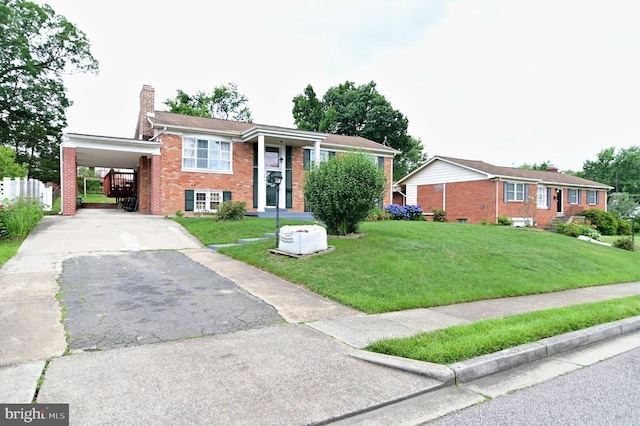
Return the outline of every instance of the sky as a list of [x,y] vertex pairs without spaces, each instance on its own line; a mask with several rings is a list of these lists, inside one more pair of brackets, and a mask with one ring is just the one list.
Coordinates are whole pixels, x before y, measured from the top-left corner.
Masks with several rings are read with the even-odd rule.
[[293,0],[180,1],[116,0],[97,2],[82,0],[45,0],[47,4],[82,30],[91,42],[91,51],[100,64],[99,74],[65,75],[64,80],[73,106],[69,108],[67,132],[107,136],[134,137],[141,85],[148,84],[155,88],[157,110],[167,109],[163,102],[175,96],[178,89],[191,94],[233,82],[247,99],[255,123],[295,128],[291,100],[310,84],[320,99],[329,88],[351,80],[358,86],[374,80],[381,95],[409,119],[408,133],[421,141],[428,156],[440,155],[482,161],[505,167],[549,162],[562,170],[581,170],[585,161],[595,161],[599,152],[609,147],[624,148],[640,145],[640,3],[636,0]]

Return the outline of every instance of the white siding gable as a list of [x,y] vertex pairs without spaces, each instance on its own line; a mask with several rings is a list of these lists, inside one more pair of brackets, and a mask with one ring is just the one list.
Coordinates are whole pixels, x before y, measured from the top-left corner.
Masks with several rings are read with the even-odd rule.
[[421,185],[455,182],[461,182],[487,179],[487,175],[483,173],[477,172],[455,165],[443,161],[437,160],[432,163],[411,177],[405,182],[406,188],[406,205],[417,205],[417,187]]

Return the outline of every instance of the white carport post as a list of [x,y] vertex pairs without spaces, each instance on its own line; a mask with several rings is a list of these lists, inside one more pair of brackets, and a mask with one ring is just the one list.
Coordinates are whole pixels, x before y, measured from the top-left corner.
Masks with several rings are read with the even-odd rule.
[[258,204],[257,209],[258,212],[264,212],[266,205],[266,191],[265,158],[265,137],[261,133],[258,137],[258,151],[257,155],[258,163],[258,168],[257,172],[258,176],[257,181]]

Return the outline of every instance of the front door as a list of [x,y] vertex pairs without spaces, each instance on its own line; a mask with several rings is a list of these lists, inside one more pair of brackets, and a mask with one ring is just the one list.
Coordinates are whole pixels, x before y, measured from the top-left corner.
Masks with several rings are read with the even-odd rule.
[[269,175],[273,172],[280,170],[280,164],[281,160],[280,149],[277,147],[266,147],[265,156],[265,167],[267,175],[266,183],[266,207],[276,207],[276,198],[277,194],[275,185],[271,184],[272,179],[269,179]]
[[557,216],[562,216],[563,214],[563,198],[562,193],[563,195],[563,190],[559,188],[556,189],[556,193],[557,211]]

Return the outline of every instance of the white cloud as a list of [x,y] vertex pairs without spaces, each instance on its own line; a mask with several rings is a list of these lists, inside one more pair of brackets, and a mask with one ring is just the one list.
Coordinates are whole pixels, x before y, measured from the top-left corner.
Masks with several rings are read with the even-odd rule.
[[133,137],[140,87],[149,83],[156,88],[156,108],[179,89],[187,91],[206,90],[233,80],[249,99],[255,122],[292,127],[292,98],[310,83],[320,97],[328,88],[349,80],[361,84],[376,81],[380,93],[410,119],[409,134],[421,139],[428,153],[479,159],[502,166],[551,161],[562,169],[580,170],[585,160],[594,160],[599,151],[611,146],[624,147],[640,144],[640,30],[640,4],[634,1],[595,2],[570,0],[550,1],[467,0],[417,1],[296,1],[292,0],[220,2],[186,0],[179,3],[116,0],[91,4],[78,0],[52,0],[47,3],[86,32],[102,69],[98,76],[70,76],[66,81],[74,105],[69,111],[69,131]]

